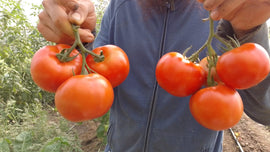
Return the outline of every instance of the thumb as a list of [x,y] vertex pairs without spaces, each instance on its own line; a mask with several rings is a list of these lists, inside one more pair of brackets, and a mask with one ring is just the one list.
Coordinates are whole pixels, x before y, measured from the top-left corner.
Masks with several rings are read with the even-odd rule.
[[74,2],[69,4],[70,11],[68,15],[69,15],[69,21],[74,24],[79,25],[81,25],[85,20],[87,16],[89,11],[87,5],[86,5],[83,3],[74,3]]
[[71,13],[69,19],[70,22],[77,25],[81,25],[84,21],[84,20],[79,12],[73,12],[75,13]]

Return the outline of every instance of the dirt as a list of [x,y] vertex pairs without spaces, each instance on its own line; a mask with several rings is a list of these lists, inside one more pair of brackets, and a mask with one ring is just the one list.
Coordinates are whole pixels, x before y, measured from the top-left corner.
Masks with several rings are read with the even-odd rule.
[[97,137],[96,131],[98,127],[98,123],[94,121],[86,121],[88,122],[84,122],[81,124],[77,125],[73,128],[76,132],[77,133],[79,138],[81,142],[81,147],[84,152],[103,152],[104,150],[105,145],[103,144],[101,139]]
[[232,135],[230,132],[230,130],[226,130],[224,134],[224,152],[266,152],[270,152],[270,128],[269,126],[267,127],[257,123],[252,120],[248,117],[248,116],[244,115],[243,116],[239,123],[235,126],[232,129],[243,150],[244,151],[241,151],[234,140]]
[[[239,147],[236,142],[236,141],[233,137],[231,132],[230,129],[224,131],[224,133],[223,152],[270,152],[270,127],[267,127],[257,123],[252,120],[251,120],[248,116],[244,115],[243,116],[239,123],[231,129],[235,136],[235,137],[241,146]],[[80,140],[81,140],[82,148],[85,152],[103,152],[104,148],[104,145],[100,144],[102,143],[100,139],[96,137],[96,130],[98,126],[97,122],[91,121],[87,121],[89,122],[84,122],[83,124],[75,126],[74,130],[78,133]]]

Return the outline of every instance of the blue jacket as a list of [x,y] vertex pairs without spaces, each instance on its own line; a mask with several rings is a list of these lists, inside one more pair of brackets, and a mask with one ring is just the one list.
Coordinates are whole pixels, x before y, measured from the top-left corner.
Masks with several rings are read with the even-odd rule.
[[[208,14],[196,0],[189,0],[187,5],[183,5],[183,0],[175,1],[174,7],[171,7],[170,3],[166,3],[167,12],[162,14],[156,13],[149,17],[145,16],[142,10],[135,0],[111,0],[102,20],[101,29],[94,43],[94,47],[109,44],[113,44],[119,46],[127,53],[130,63],[130,72],[126,80],[119,86],[115,90],[115,100],[110,112],[110,126],[108,132],[108,144],[105,151],[118,152],[222,152],[222,144],[223,132],[210,130],[203,127],[194,120],[189,110],[189,97],[176,97],[169,94],[158,85],[155,78],[155,68],[158,61],[163,54],[173,51],[183,52],[186,48],[192,45],[192,51],[188,55],[202,46],[206,40],[208,36],[209,27],[208,22],[205,23],[201,20],[208,17]],[[254,88],[241,92],[244,101],[245,111],[250,117],[259,122],[265,124],[270,124],[270,81],[269,76],[264,82]],[[243,38],[242,42],[255,41],[261,44],[269,50],[268,38],[264,25]],[[222,21],[218,27],[220,35],[224,34],[232,35],[232,30],[228,22]],[[201,54],[201,58],[206,55],[205,51]]]

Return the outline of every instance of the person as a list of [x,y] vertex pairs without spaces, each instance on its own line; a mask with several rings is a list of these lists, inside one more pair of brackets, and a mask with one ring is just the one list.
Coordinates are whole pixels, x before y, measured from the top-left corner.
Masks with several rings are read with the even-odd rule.
[[[204,43],[208,37],[209,27],[208,23],[202,22],[203,18],[211,17],[215,22],[215,27],[219,35],[223,37],[235,35],[241,44],[248,42],[254,42],[260,44],[269,52],[269,43],[266,22],[270,16],[270,5],[269,0],[262,0],[258,1],[252,0],[169,0],[111,0],[104,14],[99,32],[95,39],[92,33],[95,28],[96,18],[93,3],[89,0],[43,0],[44,9],[39,15],[38,31],[49,41],[71,44],[74,39],[70,23],[80,25],[79,33],[83,42],[88,43],[93,42],[94,48],[102,45],[111,44],[119,46],[127,53],[130,63],[130,72],[127,78],[122,84],[115,88],[115,99],[110,111],[110,125],[108,131],[108,143],[104,151],[109,152],[222,152],[222,145],[223,131],[215,131],[207,129],[196,122],[189,111],[189,97],[176,97],[169,94],[158,85],[155,78],[155,68],[158,61],[163,54],[173,51],[182,52],[191,45],[193,50],[199,49]],[[266,125],[270,125],[270,79],[269,74],[266,79],[256,86],[239,92],[243,100],[245,113],[256,122]],[[200,58],[206,56],[205,51],[200,54]]]

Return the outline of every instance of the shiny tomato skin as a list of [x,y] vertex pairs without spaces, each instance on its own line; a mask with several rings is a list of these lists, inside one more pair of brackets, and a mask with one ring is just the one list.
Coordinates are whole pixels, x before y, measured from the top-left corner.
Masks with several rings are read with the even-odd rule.
[[244,44],[239,47],[229,51],[221,55],[217,62],[216,69],[218,75],[223,82],[227,85],[233,88],[238,89],[246,89],[256,85],[266,78],[270,71],[270,63],[269,56],[265,49],[261,46],[259,44],[251,43],[248,43]]
[[242,100],[239,94],[236,90],[224,85],[219,85],[215,86],[204,88],[200,90],[193,95],[191,96],[189,106],[190,104],[190,109],[191,113],[197,122],[201,124],[203,126],[209,129],[218,131],[219,130],[224,130],[229,128],[233,126],[239,122],[243,113],[243,105]]
[[55,105],[60,114],[66,119],[73,122],[80,122],[94,119],[100,117],[108,112],[113,102],[114,96],[113,89],[109,81],[104,77],[98,74],[92,73],[88,75],[77,75],[70,78],[63,83],[57,90],[55,94]]
[[[58,44],[54,46],[46,46],[38,50],[34,55],[31,62],[31,66],[30,69],[32,78],[35,83],[41,88],[49,92],[55,92],[58,87],[66,80],[72,76],[74,71],[74,74],[80,74],[82,66],[82,56],[79,54],[74,60],[67,62],[60,62],[56,56],[56,54],[60,53],[64,48],[70,48],[70,46],[68,45],[62,44]],[[75,48],[70,55],[70,56],[74,56],[78,54],[79,53]]]
[[205,81],[205,75],[204,71],[200,65],[189,61],[184,56],[177,52],[169,52],[162,56],[158,62],[156,68],[156,78],[159,85],[165,90],[169,93],[175,96],[181,97],[188,96],[196,92],[197,90],[201,88]]
[[103,45],[105,46],[98,47],[93,50],[94,53],[98,54],[102,51],[105,58],[104,61],[100,62],[95,62],[93,57],[91,56],[93,55],[88,55],[86,58],[87,65],[92,69],[105,77],[110,81],[113,87],[115,87],[121,84],[126,78],[128,76],[130,67],[128,57],[124,51],[119,47],[114,45]]

